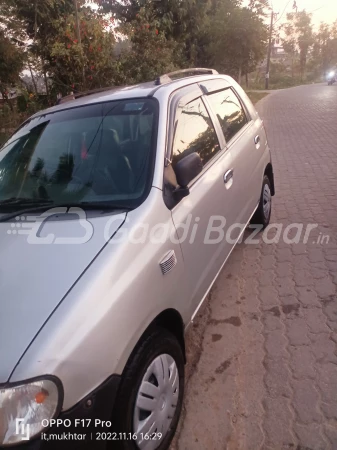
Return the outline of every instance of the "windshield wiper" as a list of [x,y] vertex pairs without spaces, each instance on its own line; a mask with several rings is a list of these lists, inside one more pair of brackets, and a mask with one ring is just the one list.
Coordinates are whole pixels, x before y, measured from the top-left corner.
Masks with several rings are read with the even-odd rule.
[[[21,210],[17,210],[14,212],[0,216],[0,222],[4,222],[11,219],[21,215],[48,210],[48,209],[65,207],[69,208],[74,207],[82,208],[84,210],[100,210],[107,211],[118,210],[131,211],[133,208],[125,205],[115,204],[108,202],[73,202],[63,203],[57,204],[47,200],[43,205],[38,202],[36,204],[32,203],[32,206],[28,208],[28,207]],[[0,202],[0,214],[1,212],[1,204]],[[41,201],[42,204],[42,198]]]
[[13,197],[0,201],[0,208],[1,210],[1,206],[12,206],[23,205],[31,204],[33,205],[38,204],[36,205],[43,204],[48,204],[53,203],[53,201],[48,199],[38,198],[17,197]]
[[63,206],[74,207],[79,207],[84,209],[105,210],[116,210],[121,209],[130,211],[135,208],[126,205],[120,204],[116,204],[112,202],[71,202],[67,203],[64,203],[60,205],[55,205],[55,207]]

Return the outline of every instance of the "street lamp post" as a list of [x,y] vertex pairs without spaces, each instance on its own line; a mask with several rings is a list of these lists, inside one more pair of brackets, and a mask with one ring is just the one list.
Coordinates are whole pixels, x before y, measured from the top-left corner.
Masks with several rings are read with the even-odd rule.
[[[273,28],[276,23],[282,18],[285,11],[291,1],[292,0],[289,0],[286,5],[281,15],[276,21],[274,24],[274,14],[276,17],[279,13],[274,13],[273,9],[271,13],[271,18],[269,34],[269,42],[268,46],[267,63],[265,79],[265,89],[267,90],[269,89],[270,67],[270,60],[271,58],[272,44]],[[298,1],[294,0],[293,7],[296,11],[297,14],[298,9],[297,2]]]

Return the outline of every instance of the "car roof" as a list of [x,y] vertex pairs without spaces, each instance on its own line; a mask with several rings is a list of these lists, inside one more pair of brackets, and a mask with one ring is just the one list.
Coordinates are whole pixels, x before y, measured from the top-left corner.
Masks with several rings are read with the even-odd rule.
[[158,90],[163,91],[168,95],[178,89],[191,84],[199,83],[206,80],[218,79],[220,78],[230,82],[231,78],[225,75],[196,75],[177,79],[164,84],[157,85],[155,81],[129,86],[122,86],[107,88],[103,90],[90,92],[82,94],[77,98],[73,99],[38,112],[30,118],[34,118],[43,115],[86,105],[106,102],[110,101],[127,99],[153,97]]

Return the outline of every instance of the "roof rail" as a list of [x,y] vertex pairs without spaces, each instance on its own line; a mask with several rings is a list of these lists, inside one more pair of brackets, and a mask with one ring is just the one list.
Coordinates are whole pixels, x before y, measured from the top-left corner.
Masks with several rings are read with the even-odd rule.
[[74,93],[68,95],[60,98],[57,103],[58,104],[62,104],[70,101],[79,98],[97,93],[103,92],[111,90],[115,88],[115,86],[111,86],[113,87],[108,87],[95,89],[87,91]]
[[[159,76],[155,81],[155,85],[162,85],[168,83],[172,81],[172,75],[173,77],[177,76],[186,74],[185,76],[195,75],[218,74],[217,70],[206,68],[187,68],[189,69],[184,69],[172,72]],[[184,76],[180,77],[184,79]]]

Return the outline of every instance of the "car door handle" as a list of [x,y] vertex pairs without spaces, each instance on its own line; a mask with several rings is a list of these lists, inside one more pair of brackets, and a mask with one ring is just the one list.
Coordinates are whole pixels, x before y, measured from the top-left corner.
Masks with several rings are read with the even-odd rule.
[[233,177],[234,171],[235,170],[231,169],[227,171],[224,176],[224,182],[225,184],[229,182]]
[[260,137],[258,134],[256,137],[255,135],[254,141],[255,145],[258,145],[260,142]]

